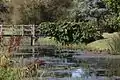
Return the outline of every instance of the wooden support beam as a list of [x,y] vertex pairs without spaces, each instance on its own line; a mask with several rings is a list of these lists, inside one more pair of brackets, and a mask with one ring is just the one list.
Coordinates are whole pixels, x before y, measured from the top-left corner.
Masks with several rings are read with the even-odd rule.
[[[13,35],[5,34],[1,36],[6,37],[17,36],[21,36],[32,37],[32,35],[21,35],[23,34],[19,35]],[[47,37],[47,35],[34,35],[37,37]]]
[[[31,31],[32,35],[32,46],[36,45],[35,44],[35,27],[36,26],[32,25],[32,31],[31,29],[32,33]],[[35,51],[35,48],[33,46],[32,50],[33,54],[33,58],[35,55],[34,56]]]
[[24,34],[24,26],[22,26],[22,37]]
[[3,30],[3,28],[1,24],[0,27],[0,36],[4,35],[2,34]]

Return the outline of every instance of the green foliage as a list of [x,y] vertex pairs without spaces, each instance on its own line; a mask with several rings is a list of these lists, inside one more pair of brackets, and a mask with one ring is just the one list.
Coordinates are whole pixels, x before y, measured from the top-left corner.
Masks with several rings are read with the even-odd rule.
[[120,0],[105,0],[105,1],[110,9],[111,9],[113,13],[114,13],[118,16],[119,16],[120,10]]
[[103,38],[100,33],[95,26],[91,25],[91,22],[86,22],[88,23],[82,22],[77,23],[75,22],[69,22],[63,21],[65,22],[59,22],[53,23],[47,22],[41,23],[39,27],[40,27],[40,30],[42,34],[46,34],[50,36],[55,38],[55,40],[64,44],[70,44],[82,42],[83,43],[87,43]]
[[108,13],[106,13],[107,11],[107,9],[103,1],[101,0],[73,0],[73,4],[74,4],[72,11],[71,9],[71,14],[73,14],[76,21],[85,21],[99,19]]
[[71,2],[71,0],[46,0],[48,1],[44,0],[26,0],[23,2],[25,3],[21,5],[19,9],[21,16],[21,22],[19,23],[24,24],[39,24],[44,21],[51,21],[51,22],[59,19],[64,18],[67,13],[67,10],[66,9],[70,6]]
[[108,33],[116,32],[120,31],[120,17],[117,17],[113,15],[114,16],[111,15],[107,16],[107,17],[104,23],[105,23],[105,27],[102,29],[104,29],[103,32],[105,29],[105,32],[110,32]]
[[31,0],[29,1],[25,0],[27,1],[23,3],[25,4],[22,4],[19,10],[20,10],[21,16],[21,21],[17,23],[28,24],[36,24],[40,23],[40,19],[41,21],[40,17],[41,13],[40,15],[41,11],[41,5],[39,1]]
[[9,68],[8,69],[4,68],[1,67],[0,70],[0,80],[20,80],[18,74],[16,70]]
[[12,6],[10,5],[9,4],[6,0],[0,0],[0,24],[6,24],[11,23],[11,18],[12,10]]
[[104,0],[109,10],[109,14],[106,16],[105,21],[106,23],[107,21],[105,29],[107,28],[107,31],[110,32],[120,31],[120,0]]
[[[73,3],[74,5],[70,12],[71,12],[72,18],[72,22],[74,18],[75,20],[75,21],[79,22],[80,20],[80,22],[85,21],[89,21],[96,22],[96,24],[99,28],[101,33],[106,32],[115,32],[120,30],[120,16],[119,18],[120,10],[120,3],[119,5],[120,1],[118,0],[103,0],[105,1],[101,0],[84,0],[86,1],[80,0],[74,0]],[[93,23],[92,25],[94,25]]]

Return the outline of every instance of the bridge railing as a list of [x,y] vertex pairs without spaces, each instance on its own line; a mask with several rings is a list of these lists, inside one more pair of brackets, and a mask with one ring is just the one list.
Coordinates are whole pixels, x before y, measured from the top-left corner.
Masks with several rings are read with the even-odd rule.
[[[0,25],[0,35],[7,36],[34,36],[35,34],[35,30],[38,30],[34,28],[37,28],[38,25]],[[2,33],[3,33],[3,34],[2,35]]]

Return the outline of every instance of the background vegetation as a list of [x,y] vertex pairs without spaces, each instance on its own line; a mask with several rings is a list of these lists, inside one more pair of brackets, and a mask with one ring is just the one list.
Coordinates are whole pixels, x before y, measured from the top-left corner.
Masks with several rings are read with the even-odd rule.
[[35,24],[40,25],[41,28],[39,34],[44,33],[52,37],[54,37],[55,40],[62,43],[63,44],[84,43],[87,44],[94,41],[101,39],[103,39],[103,33],[108,32],[108,33],[119,32],[120,28],[120,1],[118,0],[28,0],[21,0],[23,1],[15,0],[1,0],[0,3],[1,4],[0,9],[1,20],[0,22],[3,24],[11,24],[9,23],[16,24]]
[[[38,39],[38,43],[42,42],[47,43],[44,41],[48,40],[48,43],[53,43],[56,45],[66,45],[70,47],[78,48],[83,49],[92,49],[96,50],[96,48],[100,50],[104,50],[108,51],[110,49],[113,55],[114,54],[120,54],[120,48],[119,50],[120,42],[120,35],[118,34],[120,30],[120,0],[0,0],[0,24],[31,24],[40,25],[35,29],[40,30],[36,33],[39,34],[44,34],[48,35],[50,39],[46,38],[42,39],[43,40]],[[15,69],[11,67],[12,66],[7,64],[11,63],[9,61],[9,57],[4,57],[7,55],[3,55],[1,58],[0,79],[3,80],[19,80],[19,78],[23,75],[19,75],[22,71],[19,72],[20,69]],[[1,44],[0,43],[0,47],[2,53],[2,49],[8,51],[4,51],[4,53],[11,51],[11,45],[13,46],[13,41],[14,37],[11,37],[11,42],[7,43],[10,44],[10,45],[6,47],[10,50],[7,50],[5,45]],[[117,32],[118,36],[109,37],[105,37],[104,33],[115,33],[113,32]],[[0,42],[4,41],[2,36],[0,36]]]

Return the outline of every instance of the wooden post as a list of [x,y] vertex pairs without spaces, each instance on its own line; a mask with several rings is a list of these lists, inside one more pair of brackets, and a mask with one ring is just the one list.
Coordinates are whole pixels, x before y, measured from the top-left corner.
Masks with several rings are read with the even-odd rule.
[[0,36],[2,36],[2,35],[3,31],[2,33],[3,29],[2,25],[0,25]]
[[21,28],[22,32],[22,37],[24,34],[24,25],[22,25],[22,30]]
[[2,44],[2,40],[3,32],[3,27],[4,26],[0,25],[0,41]]
[[34,58],[35,48],[34,49],[35,42],[35,25],[32,25],[32,47],[33,45],[32,50],[33,56]]
[[33,34],[32,32],[33,36],[32,34],[33,40],[33,47],[35,44],[35,26],[34,24],[32,30]]

